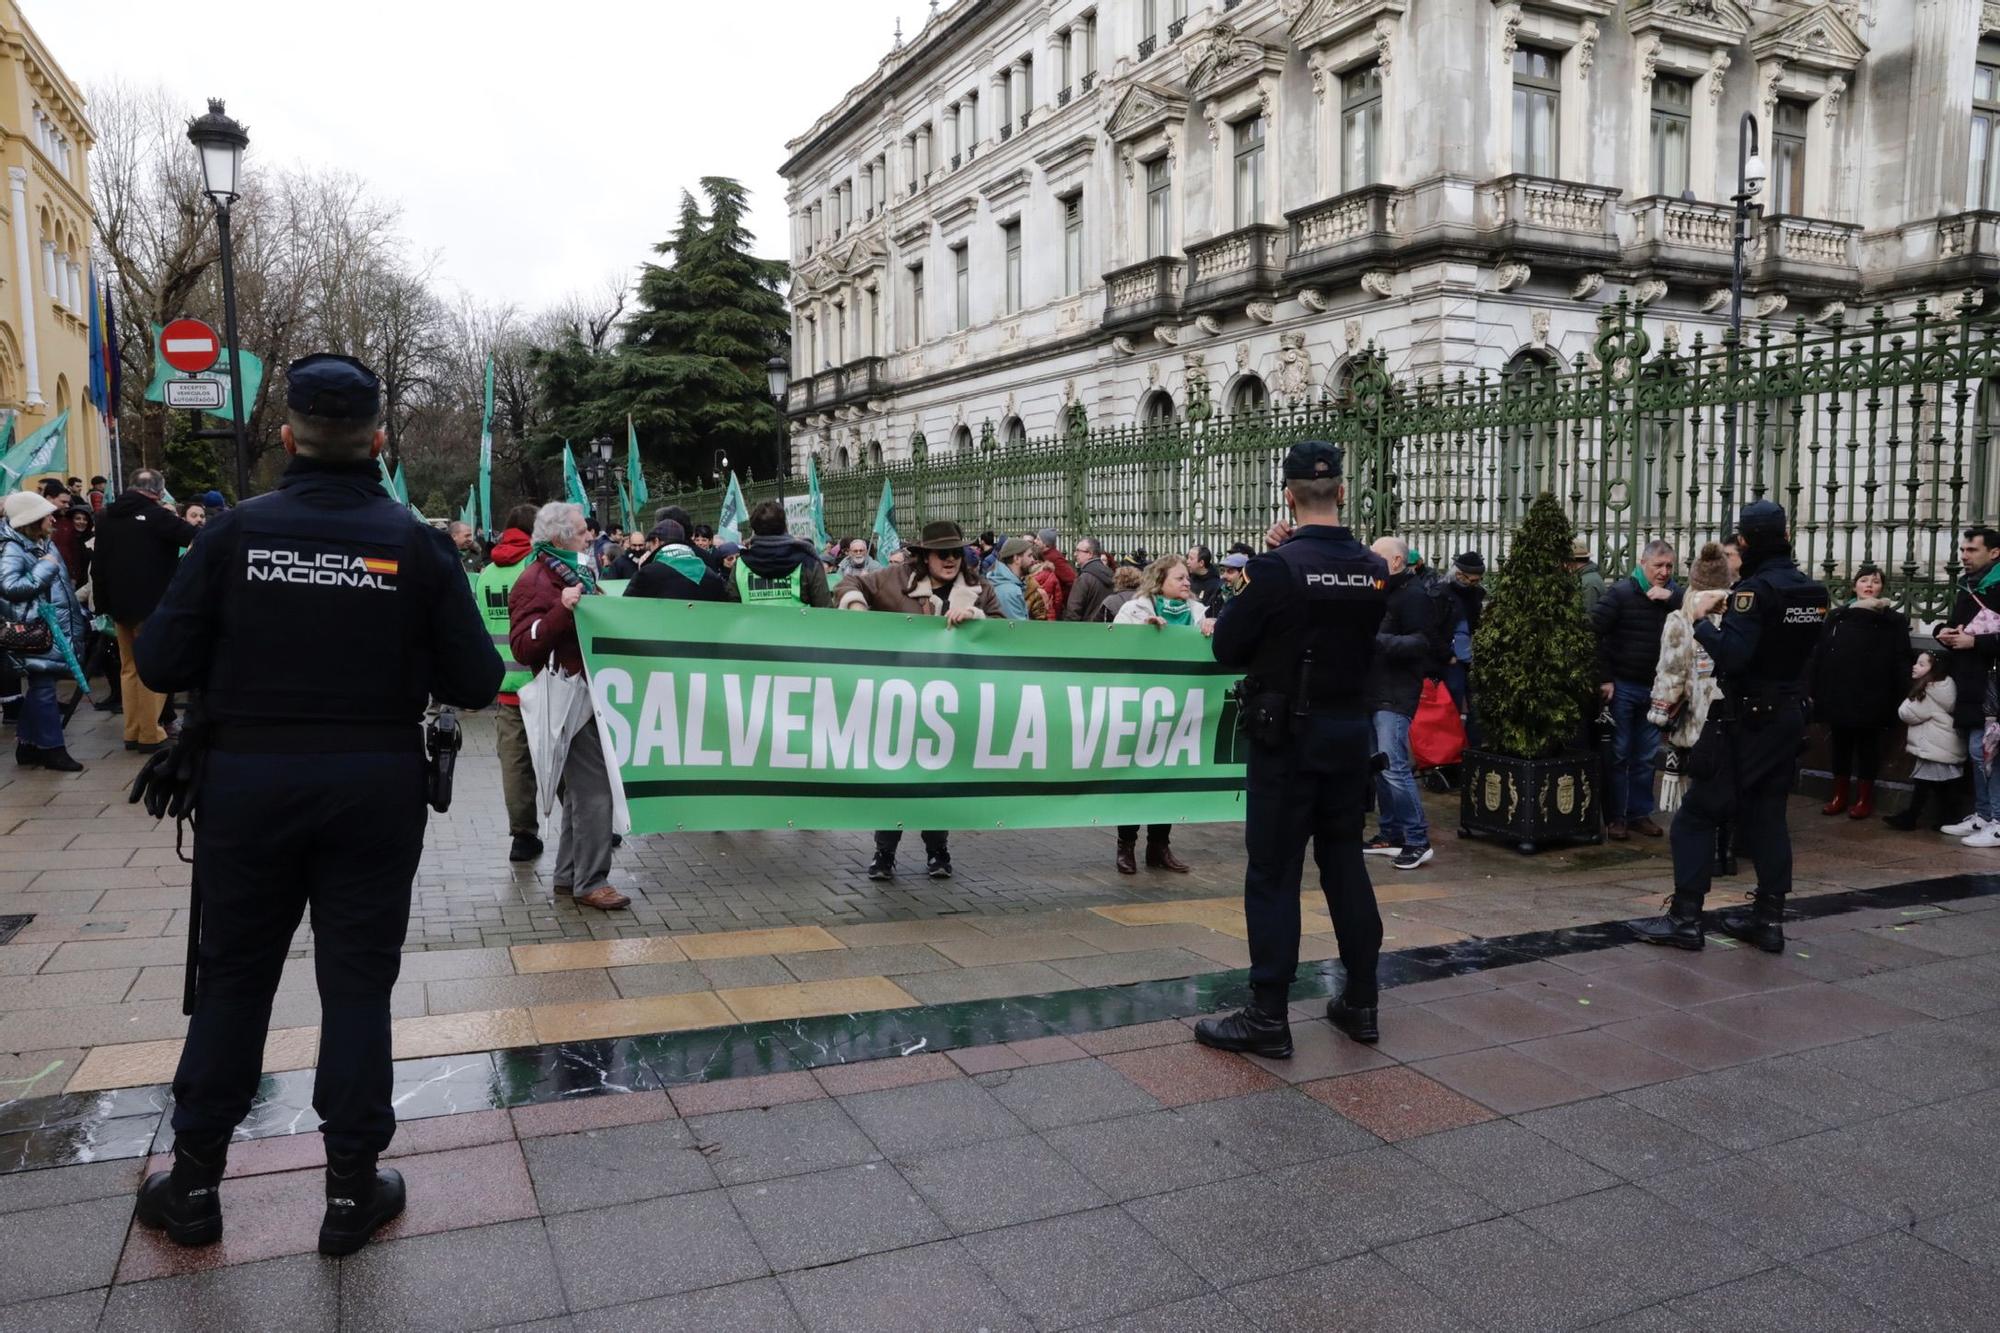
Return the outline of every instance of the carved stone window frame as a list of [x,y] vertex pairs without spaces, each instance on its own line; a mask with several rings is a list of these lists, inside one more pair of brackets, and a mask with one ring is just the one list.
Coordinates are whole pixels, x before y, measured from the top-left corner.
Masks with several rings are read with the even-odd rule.
[[1835,137],[1841,106],[1868,48],[1837,5],[1825,0],[1819,6],[1795,15],[1753,37],[1749,44],[1756,67],[1756,101],[1762,137],[1768,142],[1777,102],[1782,98],[1810,103],[1806,139],[1806,215],[1845,221],[1833,186]]
[[1186,53],[1189,96],[1202,104],[1201,118],[1209,141],[1211,223],[1205,235],[1218,235],[1234,229],[1234,154],[1227,142],[1230,127],[1258,115],[1265,119],[1265,150],[1262,167],[1266,212],[1275,214],[1280,201],[1278,171],[1284,157],[1278,102],[1279,84],[1286,61],[1286,51],[1252,40],[1224,21],[1207,29]]
[[1694,80],[1688,178],[1699,199],[1712,202],[1733,193],[1733,182],[1721,179],[1721,103],[1734,49],[1741,46],[1748,33],[1752,16],[1733,0],[1715,0],[1712,13],[1680,0],[1656,0],[1626,14],[1626,25],[1634,40],[1634,99],[1626,185],[1631,198],[1652,196],[1650,128],[1654,84],[1658,74],[1666,73]]
[[1515,173],[1512,158],[1513,57],[1519,45],[1527,44],[1562,53],[1558,170],[1560,179],[1582,182],[1590,178],[1588,155],[1593,141],[1591,96],[1598,45],[1615,7],[1615,0],[1493,0],[1494,69],[1488,139],[1489,176],[1497,178]]
[[[1340,84],[1344,75],[1372,63],[1380,65],[1382,89],[1382,122],[1386,139],[1393,143],[1400,121],[1401,83],[1391,77],[1401,43],[1406,0],[1311,0],[1290,25],[1293,43],[1305,52],[1314,98],[1313,116],[1316,198],[1329,198],[1343,192],[1342,165],[1346,147],[1342,140]],[[1382,159],[1377,183],[1398,184],[1402,175],[1400,154],[1387,154]]]
[[1107,120],[1105,134],[1117,151],[1123,186],[1113,190],[1120,214],[1116,229],[1125,263],[1136,263],[1145,256],[1145,185],[1143,164],[1165,157],[1173,186],[1168,253],[1181,250],[1186,191],[1180,178],[1189,101],[1175,90],[1147,82],[1134,82],[1128,87]]

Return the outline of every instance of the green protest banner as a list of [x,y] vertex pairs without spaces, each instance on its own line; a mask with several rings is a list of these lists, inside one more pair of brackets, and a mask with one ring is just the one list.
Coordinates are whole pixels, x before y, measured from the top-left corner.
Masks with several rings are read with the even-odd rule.
[[803,829],[990,829],[1236,820],[1242,817],[1243,769],[1229,691],[1239,673],[1216,665],[1199,633],[987,620],[949,629],[941,618],[761,608],[605,597],[580,602],[575,613],[595,697],[637,832]]

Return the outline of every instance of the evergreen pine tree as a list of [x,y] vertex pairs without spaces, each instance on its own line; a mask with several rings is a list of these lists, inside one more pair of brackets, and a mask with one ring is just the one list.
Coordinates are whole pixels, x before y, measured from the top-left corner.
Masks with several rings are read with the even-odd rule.
[[707,176],[699,182],[708,206],[705,215],[694,196],[684,194],[676,231],[655,249],[672,263],[646,265],[637,288],[638,310],[626,324],[622,346],[601,368],[596,396],[601,413],[617,420],[630,411],[642,446],[679,476],[693,478],[705,474],[717,449],[769,476],[776,470],[780,419],[767,391],[766,362],[788,346],[789,318],[779,289],[789,273],[785,262],[756,258],[744,219],[747,195],[740,182]]
[[1474,699],[1487,750],[1530,760],[1553,755],[1573,742],[1590,704],[1595,675],[1595,640],[1582,608],[1575,576],[1566,568],[1575,532],[1568,516],[1551,494],[1545,491],[1534,500],[1501,567],[1475,639],[1471,672]]

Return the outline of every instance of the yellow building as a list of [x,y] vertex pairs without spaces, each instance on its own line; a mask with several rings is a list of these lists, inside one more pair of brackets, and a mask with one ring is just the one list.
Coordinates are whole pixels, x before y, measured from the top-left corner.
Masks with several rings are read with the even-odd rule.
[[68,473],[85,478],[109,471],[104,426],[88,399],[89,276],[92,218],[86,162],[93,138],[82,97],[27,22],[15,0],[0,0],[0,164],[6,172],[0,189],[0,411],[13,413],[17,441],[70,410]]

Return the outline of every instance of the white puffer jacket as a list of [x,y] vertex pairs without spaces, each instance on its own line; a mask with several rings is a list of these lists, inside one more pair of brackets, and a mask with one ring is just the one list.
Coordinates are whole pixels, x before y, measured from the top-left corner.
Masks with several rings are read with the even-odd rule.
[[1950,764],[1963,763],[1968,754],[1965,738],[1953,723],[1953,709],[1956,699],[1956,684],[1948,676],[1932,681],[1922,698],[1906,699],[1899,707],[1898,716],[1907,725],[1906,750],[1918,759]]

